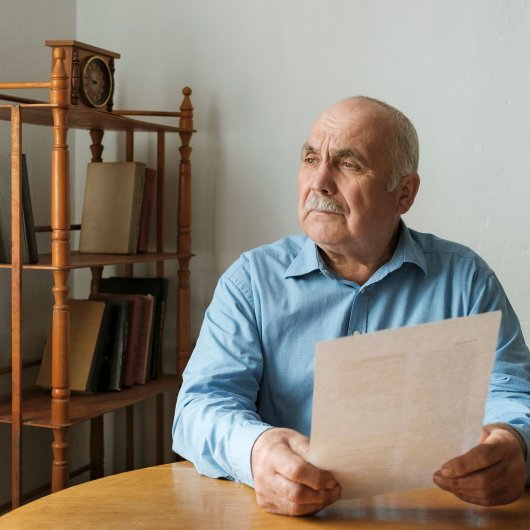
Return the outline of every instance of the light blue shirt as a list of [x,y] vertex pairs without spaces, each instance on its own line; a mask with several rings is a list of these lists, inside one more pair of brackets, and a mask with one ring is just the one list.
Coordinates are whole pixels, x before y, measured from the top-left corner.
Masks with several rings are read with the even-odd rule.
[[[383,266],[362,286],[342,278],[326,267],[314,242],[302,235],[292,236],[245,253],[222,275],[206,314],[197,344],[183,377],[183,384],[178,397],[173,428],[173,450],[193,462],[200,473],[212,477],[224,477],[253,485],[250,463],[251,449],[257,437],[271,426],[292,428],[306,435],[310,435],[315,342],[358,333],[364,333],[497,310],[502,310],[502,321],[488,398],[484,423],[505,422],[516,428],[530,449],[530,355],[523,338],[518,320],[496,276],[482,259],[467,247],[409,229],[402,223],[400,238],[391,260]],[[527,454],[527,473],[530,469],[530,459]]]

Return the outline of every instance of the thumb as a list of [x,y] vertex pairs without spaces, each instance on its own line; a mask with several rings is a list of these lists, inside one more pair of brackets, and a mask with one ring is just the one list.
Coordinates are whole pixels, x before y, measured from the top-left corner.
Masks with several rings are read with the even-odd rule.
[[309,451],[309,438],[297,432],[293,432],[288,439],[289,446],[293,452],[297,454],[307,460],[307,456]]

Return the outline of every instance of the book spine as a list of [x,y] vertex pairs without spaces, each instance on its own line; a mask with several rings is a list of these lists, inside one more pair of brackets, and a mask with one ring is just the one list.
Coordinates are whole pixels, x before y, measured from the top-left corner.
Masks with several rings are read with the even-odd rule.
[[111,361],[111,368],[109,384],[109,390],[114,390],[119,391],[122,387],[122,374],[123,362],[127,347],[129,329],[128,322],[128,311],[121,309],[119,319],[120,320],[119,329],[115,342],[113,355]]
[[22,200],[24,237],[23,238],[25,250],[25,258],[29,264],[33,264],[38,263],[39,258],[38,254],[36,237],[33,214],[32,207],[28,174],[25,154],[22,157]]
[[146,177],[145,174],[145,170],[138,173],[137,177],[139,180],[139,185],[135,188],[136,194],[134,198],[132,228],[129,239],[129,253],[134,255],[137,251],[139,232],[140,231],[141,213]]
[[138,245],[137,252],[144,253],[148,251],[148,246],[151,222],[151,218],[156,190],[156,171],[146,167],[144,190],[140,220],[140,225],[138,237]]
[[146,384],[148,377],[148,371],[150,368],[150,354],[152,347],[152,342],[154,314],[154,308],[155,300],[152,295],[145,295],[143,302],[142,315],[142,322],[140,342],[135,370],[134,381],[135,384]]
[[158,322],[158,326],[155,331],[156,335],[156,345],[153,349],[150,367],[150,375],[151,379],[157,378],[159,374],[159,368],[162,363],[163,351],[163,339],[166,308],[168,284],[168,280],[166,278],[163,283],[160,305]]
[[[11,182],[12,178],[11,171],[11,155],[2,155],[0,158],[0,263],[11,263],[12,242],[11,225],[11,201],[12,189]],[[22,216],[21,236],[22,254],[21,258],[23,263],[31,263],[33,264],[38,262],[38,255],[36,237],[31,202],[29,182],[26,161],[26,156],[23,154],[21,158]]]
[[94,351],[94,355],[87,380],[87,391],[96,393],[100,385],[100,376],[109,341],[109,326],[112,316],[112,309],[110,305],[106,304],[101,322],[96,344]]

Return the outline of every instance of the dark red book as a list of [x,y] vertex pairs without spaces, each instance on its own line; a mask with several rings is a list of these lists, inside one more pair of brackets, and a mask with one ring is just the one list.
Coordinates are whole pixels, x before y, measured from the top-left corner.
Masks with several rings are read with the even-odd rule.
[[138,243],[137,252],[144,253],[148,251],[148,247],[151,221],[153,208],[156,192],[156,172],[154,169],[146,168],[145,173],[145,179],[142,203],[140,217],[140,224],[138,238]]
[[150,377],[150,369],[154,328],[155,302],[155,297],[151,295],[142,295],[142,325],[140,329],[137,352],[137,359],[135,367],[134,384],[145,384]]

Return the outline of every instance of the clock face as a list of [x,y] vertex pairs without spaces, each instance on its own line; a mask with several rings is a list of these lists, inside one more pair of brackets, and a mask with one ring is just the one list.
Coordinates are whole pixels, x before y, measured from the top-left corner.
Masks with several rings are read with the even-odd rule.
[[109,67],[103,58],[98,56],[92,56],[86,62],[83,68],[82,75],[81,90],[83,97],[87,104],[93,107],[102,107],[107,104],[112,93],[112,76]]

